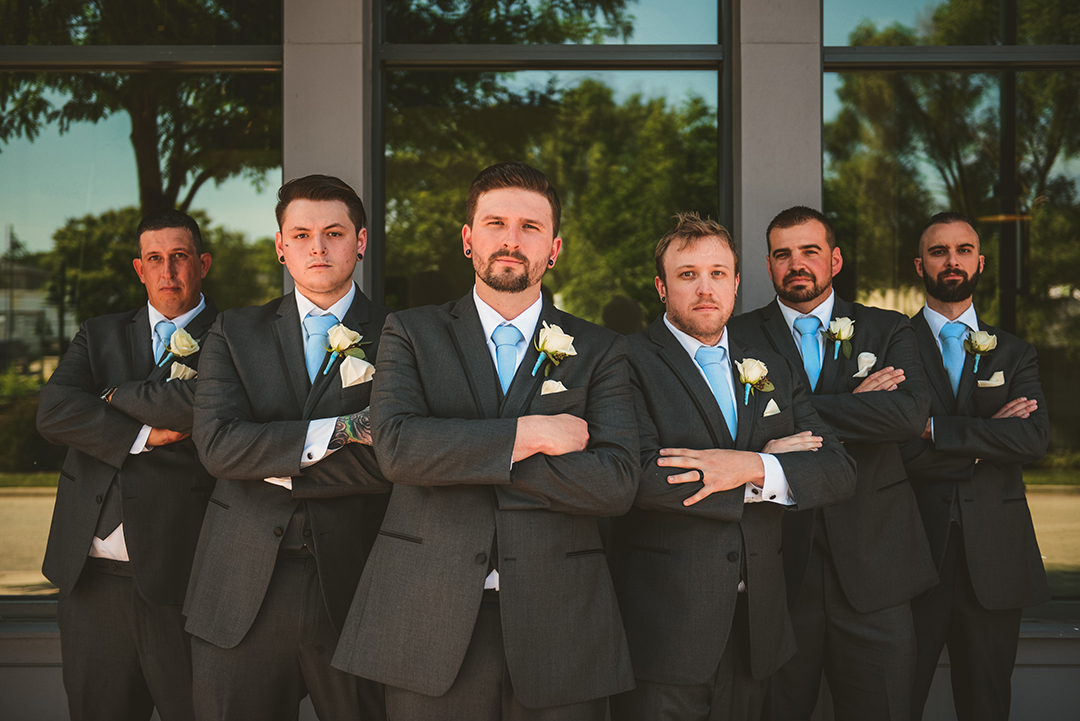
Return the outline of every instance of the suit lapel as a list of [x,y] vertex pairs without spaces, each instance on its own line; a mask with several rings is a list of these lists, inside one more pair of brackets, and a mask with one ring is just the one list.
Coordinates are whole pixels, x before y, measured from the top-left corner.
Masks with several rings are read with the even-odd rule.
[[[538,369],[535,377],[532,372],[540,353],[537,349],[539,332],[546,321],[550,325],[564,325],[559,311],[553,306],[544,302],[533,336],[529,340],[529,345],[503,400],[500,410],[500,417],[505,418],[521,417],[527,409],[529,404],[536,394],[537,390],[546,378],[543,368]],[[572,357],[563,362],[573,362]]]
[[483,419],[491,419],[499,417],[498,377],[489,352],[481,323],[470,291],[456,304],[451,313],[454,317],[449,326],[450,335],[462,365],[466,372],[466,378],[480,414]]
[[764,328],[775,351],[781,354],[796,368],[802,379],[805,386],[809,389],[809,380],[806,374],[802,358],[793,338],[792,331],[787,324],[779,307],[778,301],[775,299],[762,310],[765,317]]
[[[187,323],[184,328],[195,340],[199,342],[200,348],[205,337],[218,314],[216,307],[211,300],[206,298],[204,309]],[[152,382],[160,381],[170,375],[173,362],[179,362],[192,367],[199,352],[198,351],[190,356],[182,358],[174,358],[162,366],[155,365],[148,378]],[[152,353],[152,337],[151,339],[151,355]],[[148,319],[144,322],[148,325]]]
[[[303,413],[303,418],[310,418],[318,402],[330,388],[336,388],[340,390],[340,375],[338,369],[345,357],[339,353],[327,371],[326,365],[329,355],[324,358],[319,370],[308,394]],[[357,288],[353,301],[341,320],[342,324],[347,328],[360,333],[362,337],[362,342],[371,340],[366,335],[366,325],[370,318],[370,302],[364,294]]]
[[307,372],[303,340],[294,292],[283,297],[278,309],[278,318],[272,325],[281,365],[286,371],[286,375],[289,381],[289,387],[298,408],[303,408],[311,386]]
[[955,399],[953,395],[947,373],[944,367],[942,356],[924,315],[924,311],[920,311],[912,320],[924,367],[934,389],[939,398],[942,408],[954,409]]
[[152,375],[156,369],[153,354],[153,342],[149,324],[148,308],[144,305],[136,312],[127,329],[127,337],[131,363],[134,377],[140,378]]
[[668,329],[661,315],[648,330],[649,335],[653,342],[660,346],[659,356],[672,370],[685,388],[706,424],[716,448],[733,448],[734,443],[726,422],[710,388],[698,369],[696,362],[689,356],[685,349]]
[[761,391],[755,391],[750,394],[748,402],[744,403],[746,396],[745,386],[739,382],[739,371],[735,365],[735,361],[743,362],[747,357],[745,349],[741,344],[729,339],[731,371],[736,393],[735,399],[738,423],[737,432],[734,448],[738,450],[748,449],[755,420],[760,416],[762,403],[764,395]]
[[[836,353],[835,344],[826,340],[824,344],[824,356],[822,360],[822,369],[817,388],[815,392],[822,393],[829,393],[834,391],[839,368],[843,365],[846,359],[841,348],[839,353]],[[834,320],[841,317],[851,317],[853,310],[851,304],[836,296],[834,291],[834,306],[831,318]],[[854,332],[860,332],[857,327]]]

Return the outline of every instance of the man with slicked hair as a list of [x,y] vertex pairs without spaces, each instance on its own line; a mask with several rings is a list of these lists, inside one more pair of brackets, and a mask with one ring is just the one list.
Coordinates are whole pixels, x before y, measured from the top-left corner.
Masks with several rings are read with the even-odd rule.
[[[181,610],[202,519],[215,481],[200,463],[191,435],[195,374],[201,366],[197,343],[203,340],[218,313],[212,302],[201,294],[201,283],[212,263],[195,220],[181,212],[170,209],[148,213],[136,231],[139,252],[132,265],[147,290],[148,304],[130,311],[85,320],[41,395],[37,418],[38,431],[50,442],[70,446],[61,472],[43,572],[60,590],[58,614],[65,688],[73,720],[149,719],[156,708],[162,721],[193,719],[190,644]],[[181,334],[195,341],[176,347]]]
[[[631,378],[637,407],[643,474],[634,509],[614,521],[617,553],[616,584],[638,686],[612,699],[612,718],[620,721],[760,719],[769,677],[795,651],[785,599],[780,533],[786,508],[806,509],[848,498],[855,487],[855,464],[817,415],[795,367],[774,351],[733,339],[727,328],[739,283],[739,257],[730,233],[718,223],[685,213],[657,245],[655,286],[666,311],[649,328],[628,338]],[[765,364],[768,386],[750,389],[743,381],[754,362]]]
[[332,668],[330,662],[348,606],[384,512],[389,486],[379,471],[371,449],[367,418],[372,374],[378,364],[380,332],[388,311],[372,303],[353,282],[353,273],[366,248],[365,211],[354,190],[338,178],[314,174],[287,182],[278,192],[276,251],[295,282],[295,290],[263,306],[225,311],[206,339],[195,402],[195,442],[207,468],[219,480],[207,510],[185,606],[192,643],[196,713],[199,720],[295,720],[301,700],[309,695],[319,719],[384,719],[382,687]]
[[910,600],[937,581],[915,498],[900,457],[900,444],[917,438],[925,423],[929,402],[929,389],[909,319],[902,314],[846,301],[833,292],[832,281],[844,261],[829,220],[817,210],[797,205],[778,214],[767,228],[767,268],[778,297],[772,303],[732,319],[729,325],[734,339],[767,346],[793,363],[811,392],[811,404],[858,464],[855,495],[841,503],[784,517],[784,562],[788,597],[798,651],[774,676],[770,696],[773,721],[809,720],[816,705],[823,672],[828,682],[838,721],[903,720],[909,716],[915,652]]
[[912,718],[920,720],[943,646],[948,646],[954,705],[960,721],[1000,721],[1010,716],[1011,677],[1015,660],[1022,608],[1050,600],[1048,585],[1025,494],[1021,465],[1041,459],[1049,442],[1049,421],[1040,381],[1035,348],[1018,337],[986,324],[976,313],[972,296],[985,263],[978,235],[970,221],[960,213],[948,212],[933,216],[921,234],[915,266],[926,288],[926,305],[913,320],[917,342],[932,387],[930,417],[920,438],[903,447],[903,458],[916,493],[941,584],[916,598],[912,603],[918,645]]
[[462,235],[463,252],[475,268],[475,288],[457,302],[402,311],[389,316],[383,335],[371,409],[375,448],[383,472],[394,485],[388,512],[357,591],[334,661],[335,666],[387,684],[387,714],[396,721],[529,719],[604,720],[608,696],[633,686],[630,660],[596,517],[624,514],[633,500],[637,481],[637,434],[627,372],[625,338],[554,308],[541,294],[541,279],[561,253],[559,196],[541,172],[523,163],[505,163],[484,169],[471,185]]

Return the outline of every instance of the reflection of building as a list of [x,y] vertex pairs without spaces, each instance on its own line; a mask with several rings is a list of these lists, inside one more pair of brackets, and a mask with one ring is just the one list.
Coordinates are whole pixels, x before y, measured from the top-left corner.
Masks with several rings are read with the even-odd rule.
[[57,318],[55,306],[48,302],[49,273],[41,269],[4,260],[0,265],[0,362],[6,364],[17,359],[36,359],[44,355],[47,343],[56,337],[55,331]]
[[[402,180],[387,177],[388,146],[404,128],[421,128],[420,141],[447,137],[447,145],[420,146],[416,154],[444,161],[459,136],[436,126],[441,120],[479,114],[467,103],[440,107],[418,82],[406,117],[391,82],[409,75],[455,80],[469,74],[557,69],[571,75],[620,73],[634,84],[635,75],[674,78],[693,76],[717,92],[718,127],[708,154],[718,167],[717,176],[700,181],[715,184],[721,218],[741,244],[743,266],[740,296],[744,308],[759,307],[773,296],[764,268],[766,224],[779,208],[804,203],[838,213],[838,196],[857,208],[854,227],[839,228],[850,286],[842,292],[866,302],[912,312],[922,296],[910,273],[908,245],[921,224],[924,207],[909,201],[900,171],[913,168],[936,171],[925,157],[908,162],[904,121],[916,117],[897,101],[911,86],[902,80],[912,77],[948,90],[974,80],[987,88],[986,101],[971,118],[949,105],[942,131],[969,128],[989,115],[1007,119],[995,131],[1016,158],[1026,150],[1008,144],[1039,123],[1016,125],[1024,106],[1008,111],[1009,75],[1075,86],[1080,78],[1080,47],[1063,22],[1060,33],[1037,42],[1001,36],[970,23],[952,44],[845,47],[846,36],[829,36],[830,15],[860,4],[817,0],[704,0],[679,2],[681,31],[702,39],[683,46],[623,43],[539,45],[536,41],[495,47],[460,42],[468,33],[447,32],[446,42],[410,42],[383,26],[385,8],[463,6],[461,2],[392,3],[388,0],[284,0],[283,38],[275,45],[92,47],[3,47],[0,70],[102,70],[120,73],[168,68],[228,75],[234,71],[278,73],[288,90],[282,99],[284,177],[320,172],[338,174],[359,190],[369,208],[371,247],[363,267],[365,289],[411,302],[427,302],[446,296],[445,268],[414,276],[414,265],[396,281],[381,266],[405,244],[388,229],[412,208],[393,195]],[[1027,625],[1014,684],[1019,718],[1070,718],[1080,703],[1080,641],[1072,625],[1053,624],[1052,619],[1080,619],[1078,599],[1063,598],[1035,612],[1045,623]],[[1051,349],[1040,348],[1040,363],[1058,444],[1075,443],[1080,405],[1073,361],[1062,348],[1071,334],[1054,330]],[[997,254],[1000,232],[989,228],[983,233],[995,252],[983,289],[995,289],[985,305],[1023,305],[1047,290],[1025,280],[1025,273],[1056,266],[1052,259],[1024,261],[1030,238],[1019,234],[1019,245]],[[28,287],[16,286],[15,302],[0,288],[0,340],[42,336],[32,329],[42,314],[50,335],[71,336],[75,324],[56,335],[56,313],[47,309],[41,277],[14,269]],[[865,133],[852,144],[878,153],[856,157],[863,167],[884,169],[823,190],[823,178],[835,179],[825,144],[825,123],[851,109]],[[989,208],[973,213],[988,223],[1020,222],[1033,226],[1047,203],[1028,213],[997,209],[999,179],[1012,177],[1010,170],[980,168],[970,185]],[[1077,519],[1064,518],[1037,529],[1041,538],[1055,534],[1079,575]],[[983,25],[998,23],[999,9],[1070,6],[1041,0],[986,2],[965,4],[981,8]],[[476,136],[498,148],[519,126],[495,100],[483,99],[503,122]],[[441,199],[449,168],[440,173],[417,173],[418,197]],[[845,79],[864,81],[866,105],[840,104],[836,91]],[[5,651],[28,637],[11,634],[0,640],[0,663],[28,666],[39,659]],[[633,231],[635,204],[602,210],[632,219],[612,224],[620,234]],[[619,172],[661,176],[659,164],[636,158]],[[671,0],[625,2],[630,13],[644,18]],[[1075,278],[1055,283],[1046,299],[1058,302],[1077,292]],[[881,4],[922,9],[922,26],[945,0]],[[457,243],[457,237],[436,234],[417,213],[417,233]],[[948,718],[951,710],[945,701],[928,709],[927,719]],[[1051,250],[1075,242],[1075,236],[1049,234]],[[948,157],[970,160],[978,149],[968,144]],[[1053,320],[1074,318],[1077,304],[1069,302]],[[1001,198],[1016,200],[1017,188],[1001,187]],[[612,178],[587,176],[586,188]],[[712,13],[707,23],[694,15],[704,9]],[[887,33],[890,20],[880,20],[877,31]],[[448,254],[469,272],[457,250]],[[599,136],[608,129],[601,123],[589,130]],[[1039,198],[1051,198],[1062,189],[1053,187]],[[663,215],[699,208],[671,207]],[[992,155],[1003,142],[992,137]],[[0,678],[0,697],[9,691]]]

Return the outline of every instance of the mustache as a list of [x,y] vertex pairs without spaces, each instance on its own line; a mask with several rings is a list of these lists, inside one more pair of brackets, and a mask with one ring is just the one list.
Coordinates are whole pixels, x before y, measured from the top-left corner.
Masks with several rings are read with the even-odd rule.
[[799,278],[804,278],[816,283],[816,277],[808,271],[804,270],[794,270],[785,275],[783,282],[785,284],[794,279]]
[[527,265],[529,261],[525,255],[519,251],[513,251],[506,249],[501,249],[496,251],[490,255],[488,260],[489,264],[495,260],[502,257],[509,257],[519,261]]
[[960,276],[959,280],[953,279],[953,282],[968,282],[971,278],[964,270],[956,268],[958,269],[946,269],[939,273],[936,279],[938,283],[943,283],[950,282],[944,277],[948,274],[955,274]]

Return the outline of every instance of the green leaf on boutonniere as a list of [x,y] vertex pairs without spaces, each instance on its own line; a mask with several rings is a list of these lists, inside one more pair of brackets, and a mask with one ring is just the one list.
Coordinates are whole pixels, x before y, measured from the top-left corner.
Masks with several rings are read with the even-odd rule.
[[841,348],[844,355],[846,359],[850,359],[852,354],[852,346],[849,340],[841,340]]
[[366,355],[360,347],[355,346],[347,349],[342,354],[349,357],[354,357],[361,360],[366,360]]

